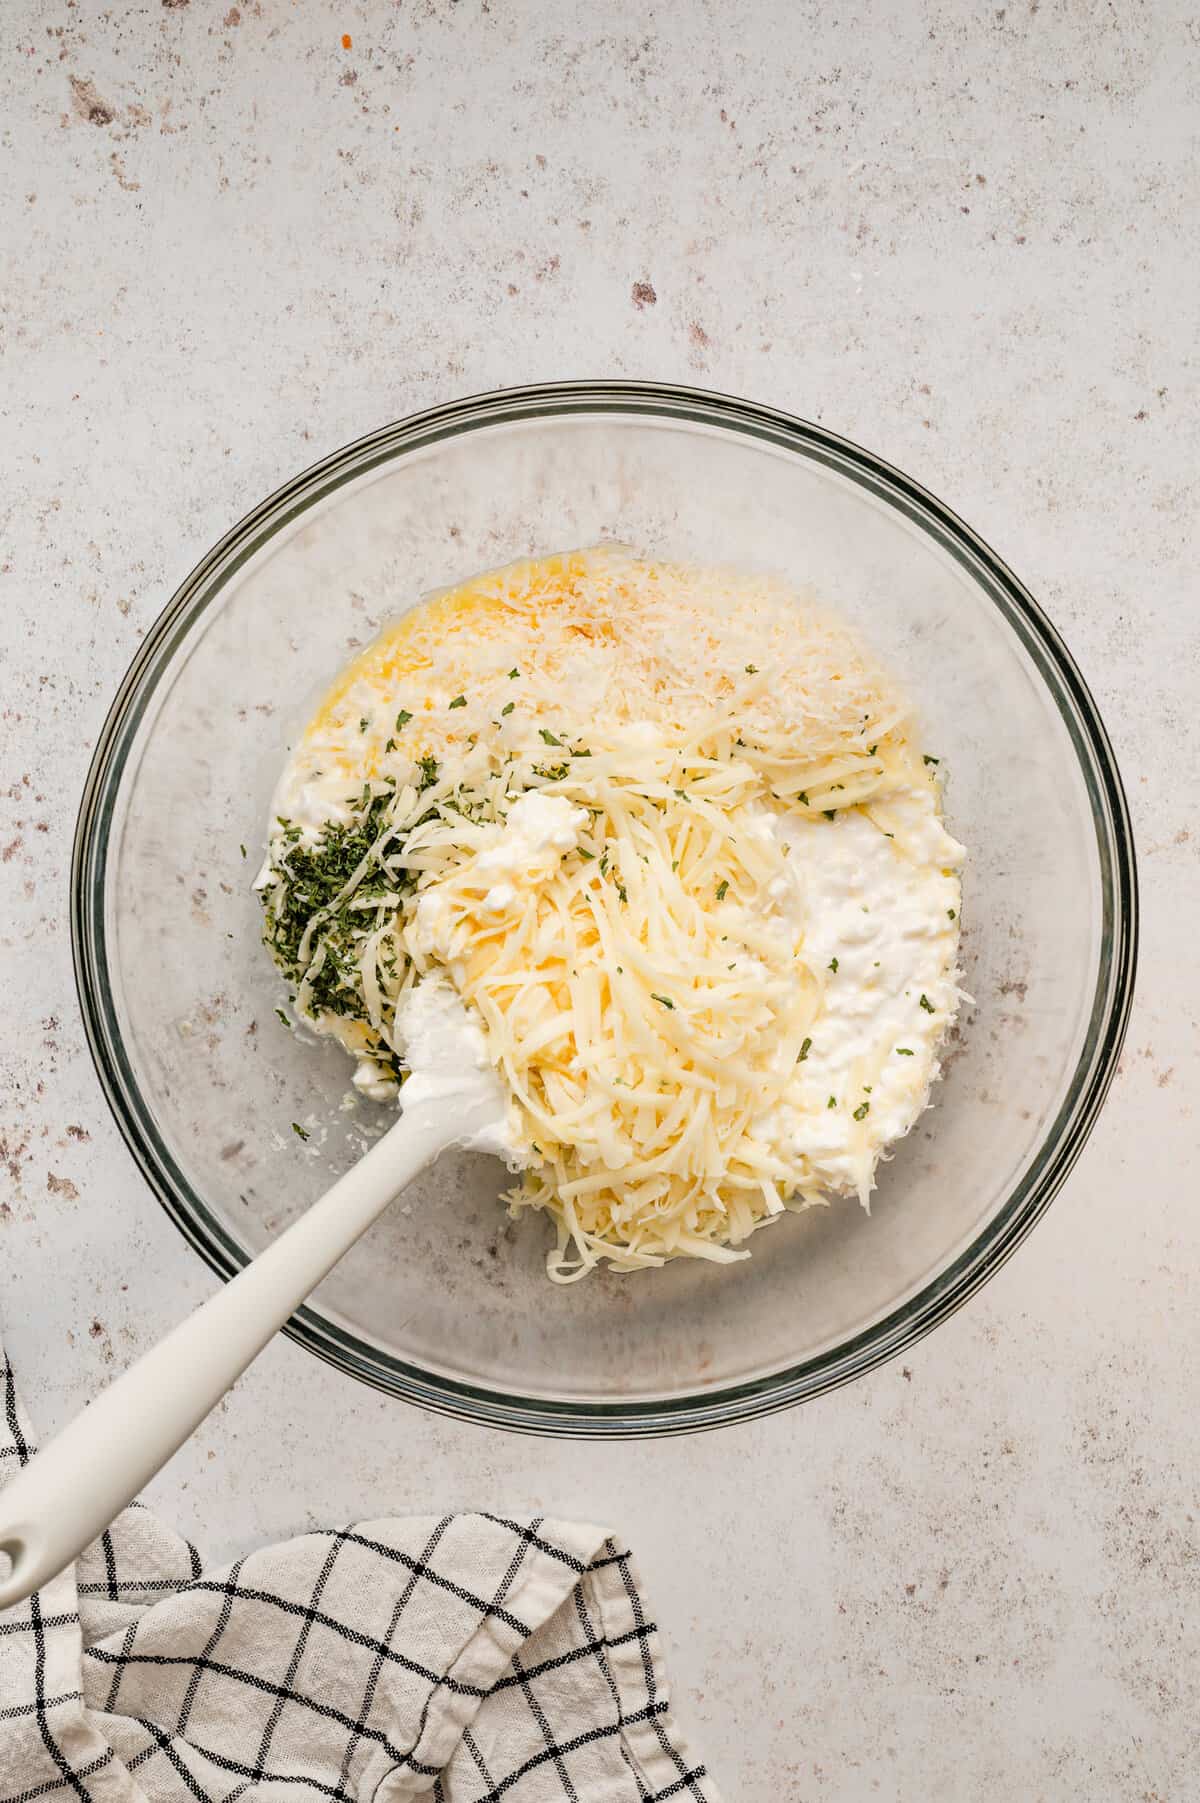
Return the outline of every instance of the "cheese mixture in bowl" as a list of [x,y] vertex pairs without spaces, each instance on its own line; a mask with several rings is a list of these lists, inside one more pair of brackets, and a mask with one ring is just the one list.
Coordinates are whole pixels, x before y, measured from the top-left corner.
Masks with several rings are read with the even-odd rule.
[[957,1010],[961,848],[941,824],[937,762],[918,745],[906,701],[849,632],[776,583],[722,571],[684,568],[608,547],[515,564],[416,606],[343,672],[305,732],[277,790],[261,889],[267,945],[292,986],[297,1013],[355,1055],[357,1087],[381,1101],[400,1092],[409,1037],[443,985],[459,993],[512,1099],[504,1149],[519,1180],[509,1206],[546,1210],[557,1228],[549,1275],[570,1282],[604,1259],[623,1270],[656,1266],[675,1256],[741,1259],[748,1235],[781,1212],[852,1194],[866,1207],[880,1159],[927,1106],[940,1043]]

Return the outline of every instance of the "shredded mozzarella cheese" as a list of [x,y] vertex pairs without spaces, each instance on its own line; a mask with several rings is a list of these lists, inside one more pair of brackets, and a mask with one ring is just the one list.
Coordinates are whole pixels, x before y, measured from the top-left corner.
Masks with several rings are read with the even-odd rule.
[[[384,797],[383,829],[300,937],[300,1002],[368,1062],[406,1051],[396,1014],[413,985],[446,973],[483,1026],[488,1054],[516,1103],[516,1151],[526,1167],[510,1206],[546,1210],[557,1224],[550,1275],[571,1282],[603,1259],[625,1270],[657,1266],[678,1255],[735,1260],[747,1235],[788,1208],[823,1200],[830,1187],[855,1187],[865,1203],[883,1142],[868,1126],[833,1183],[797,1133],[797,1069],[806,1063],[834,971],[814,959],[796,851],[838,818],[906,820],[915,795],[921,822],[938,811],[936,777],[909,740],[907,705],[849,634],[777,584],[639,559],[606,547],[513,566],[418,607],[344,673],[305,735],[277,796],[267,909],[285,904],[289,845],[320,846],[321,800],[338,822]],[[324,958],[346,956],[329,922],[345,922],[365,892],[354,948],[359,1019],[324,1016],[312,1001]],[[938,940],[942,1032],[953,1014],[955,925]],[[957,874],[950,870],[946,916],[957,921]],[[943,832],[942,857],[962,854]]]

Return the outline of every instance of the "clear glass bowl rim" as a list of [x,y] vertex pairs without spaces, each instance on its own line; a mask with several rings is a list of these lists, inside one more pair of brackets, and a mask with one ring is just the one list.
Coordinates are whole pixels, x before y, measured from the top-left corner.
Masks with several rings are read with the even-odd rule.
[[446,438],[488,426],[566,415],[648,416],[732,430],[798,453],[848,476],[913,521],[963,566],[1019,636],[1067,727],[1088,792],[1101,872],[1103,953],[1084,1043],[1063,1104],[1030,1166],[976,1240],[909,1301],[865,1331],[817,1358],[700,1396],[600,1403],[525,1397],[454,1381],[403,1362],[304,1305],[282,1331],[342,1371],[427,1409],[505,1429],[562,1436],[628,1438],[699,1430],[757,1417],[824,1393],[904,1351],[962,1305],[1007,1259],[1045,1211],[1080,1154],[1115,1072],[1132,1001],[1137,953],[1137,875],[1127,804],[1111,745],[1093,700],[1065,645],[1030,593],[993,551],[946,506],[900,471],[823,427],[769,407],[714,392],[648,382],[585,381],[542,384],[484,393],[429,409],[381,428],[337,450],[284,484],[229,530],[182,582],[140,645],[105,719],[85,781],[73,845],[70,904],[73,963],[86,1037],[108,1105],[141,1172],[180,1231],[223,1280],[234,1276],[249,1256],[186,1181],[135,1082],[121,1039],[108,970],[104,901],[113,813],[128,755],[146,709],[186,633],[245,561],[314,502],[377,466]]

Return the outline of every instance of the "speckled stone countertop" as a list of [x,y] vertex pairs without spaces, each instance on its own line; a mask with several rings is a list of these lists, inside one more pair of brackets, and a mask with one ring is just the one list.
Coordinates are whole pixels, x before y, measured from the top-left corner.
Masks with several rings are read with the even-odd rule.
[[827,423],[910,472],[963,514],[1023,576],[1069,640],[1112,731],[1135,811],[1145,910],[1139,997],[1119,1076],[1088,1150],[1042,1226],[986,1291],[906,1358],[799,1412],[693,1440],[583,1449],[509,1438],[411,1412],[277,1342],[153,1488],[150,1499],[219,1555],[313,1521],[480,1501],[620,1523],[659,1603],[685,1715],[732,1799],[1155,1800],[1194,1798],[1200,1779],[1200,1153],[1196,1121],[1200,832],[1194,790],[1200,639],[1196,567],[1199,34],[1184,0],[1131,9],[1039,0],[973,9],[931,3],[591,5],[488,0],[351,3],[15,0],[5,18],[2,70],[6,469],[0,554],[0,894],[4,1011],[0,1113],[0,1310],[31,1410],[50,1430],[211,1288],[211,1279],[149,1196],[108,1117],[82,1038],[70,975],[66,891],[72,821],[92,742],[123,669],[174,585],[229,522],[295,470],[374,425],[465,392],[560,375],[670,378],[746,394]]

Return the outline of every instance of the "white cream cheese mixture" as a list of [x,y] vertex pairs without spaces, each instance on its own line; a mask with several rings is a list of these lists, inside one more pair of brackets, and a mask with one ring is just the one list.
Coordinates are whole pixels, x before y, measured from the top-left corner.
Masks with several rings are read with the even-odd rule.
[[629,1270],[677,1256],[737,1259],[749,1234],[782,1212],[849,1193],[867,1206],[880,1160],[925,1110],[957,1005],[961,848],[942,825],[938,762],[918,746],[907,703],[849,632],[771,581],[656,562],[604,547],[511,566],[415,607],[345,672],[304,734],[279,784],[261,886],[268,946],[295,987],[298,1012],[355,1054],[357,1087],[376,1100],[393,1097],[451,1003],[439,1067],[487,1073],[508,1099],[505,1131],[488,1144],[522,1174],[509,1206],[545,1210],[557,1227],[549,1274],[569,1282],[603,1260]]

